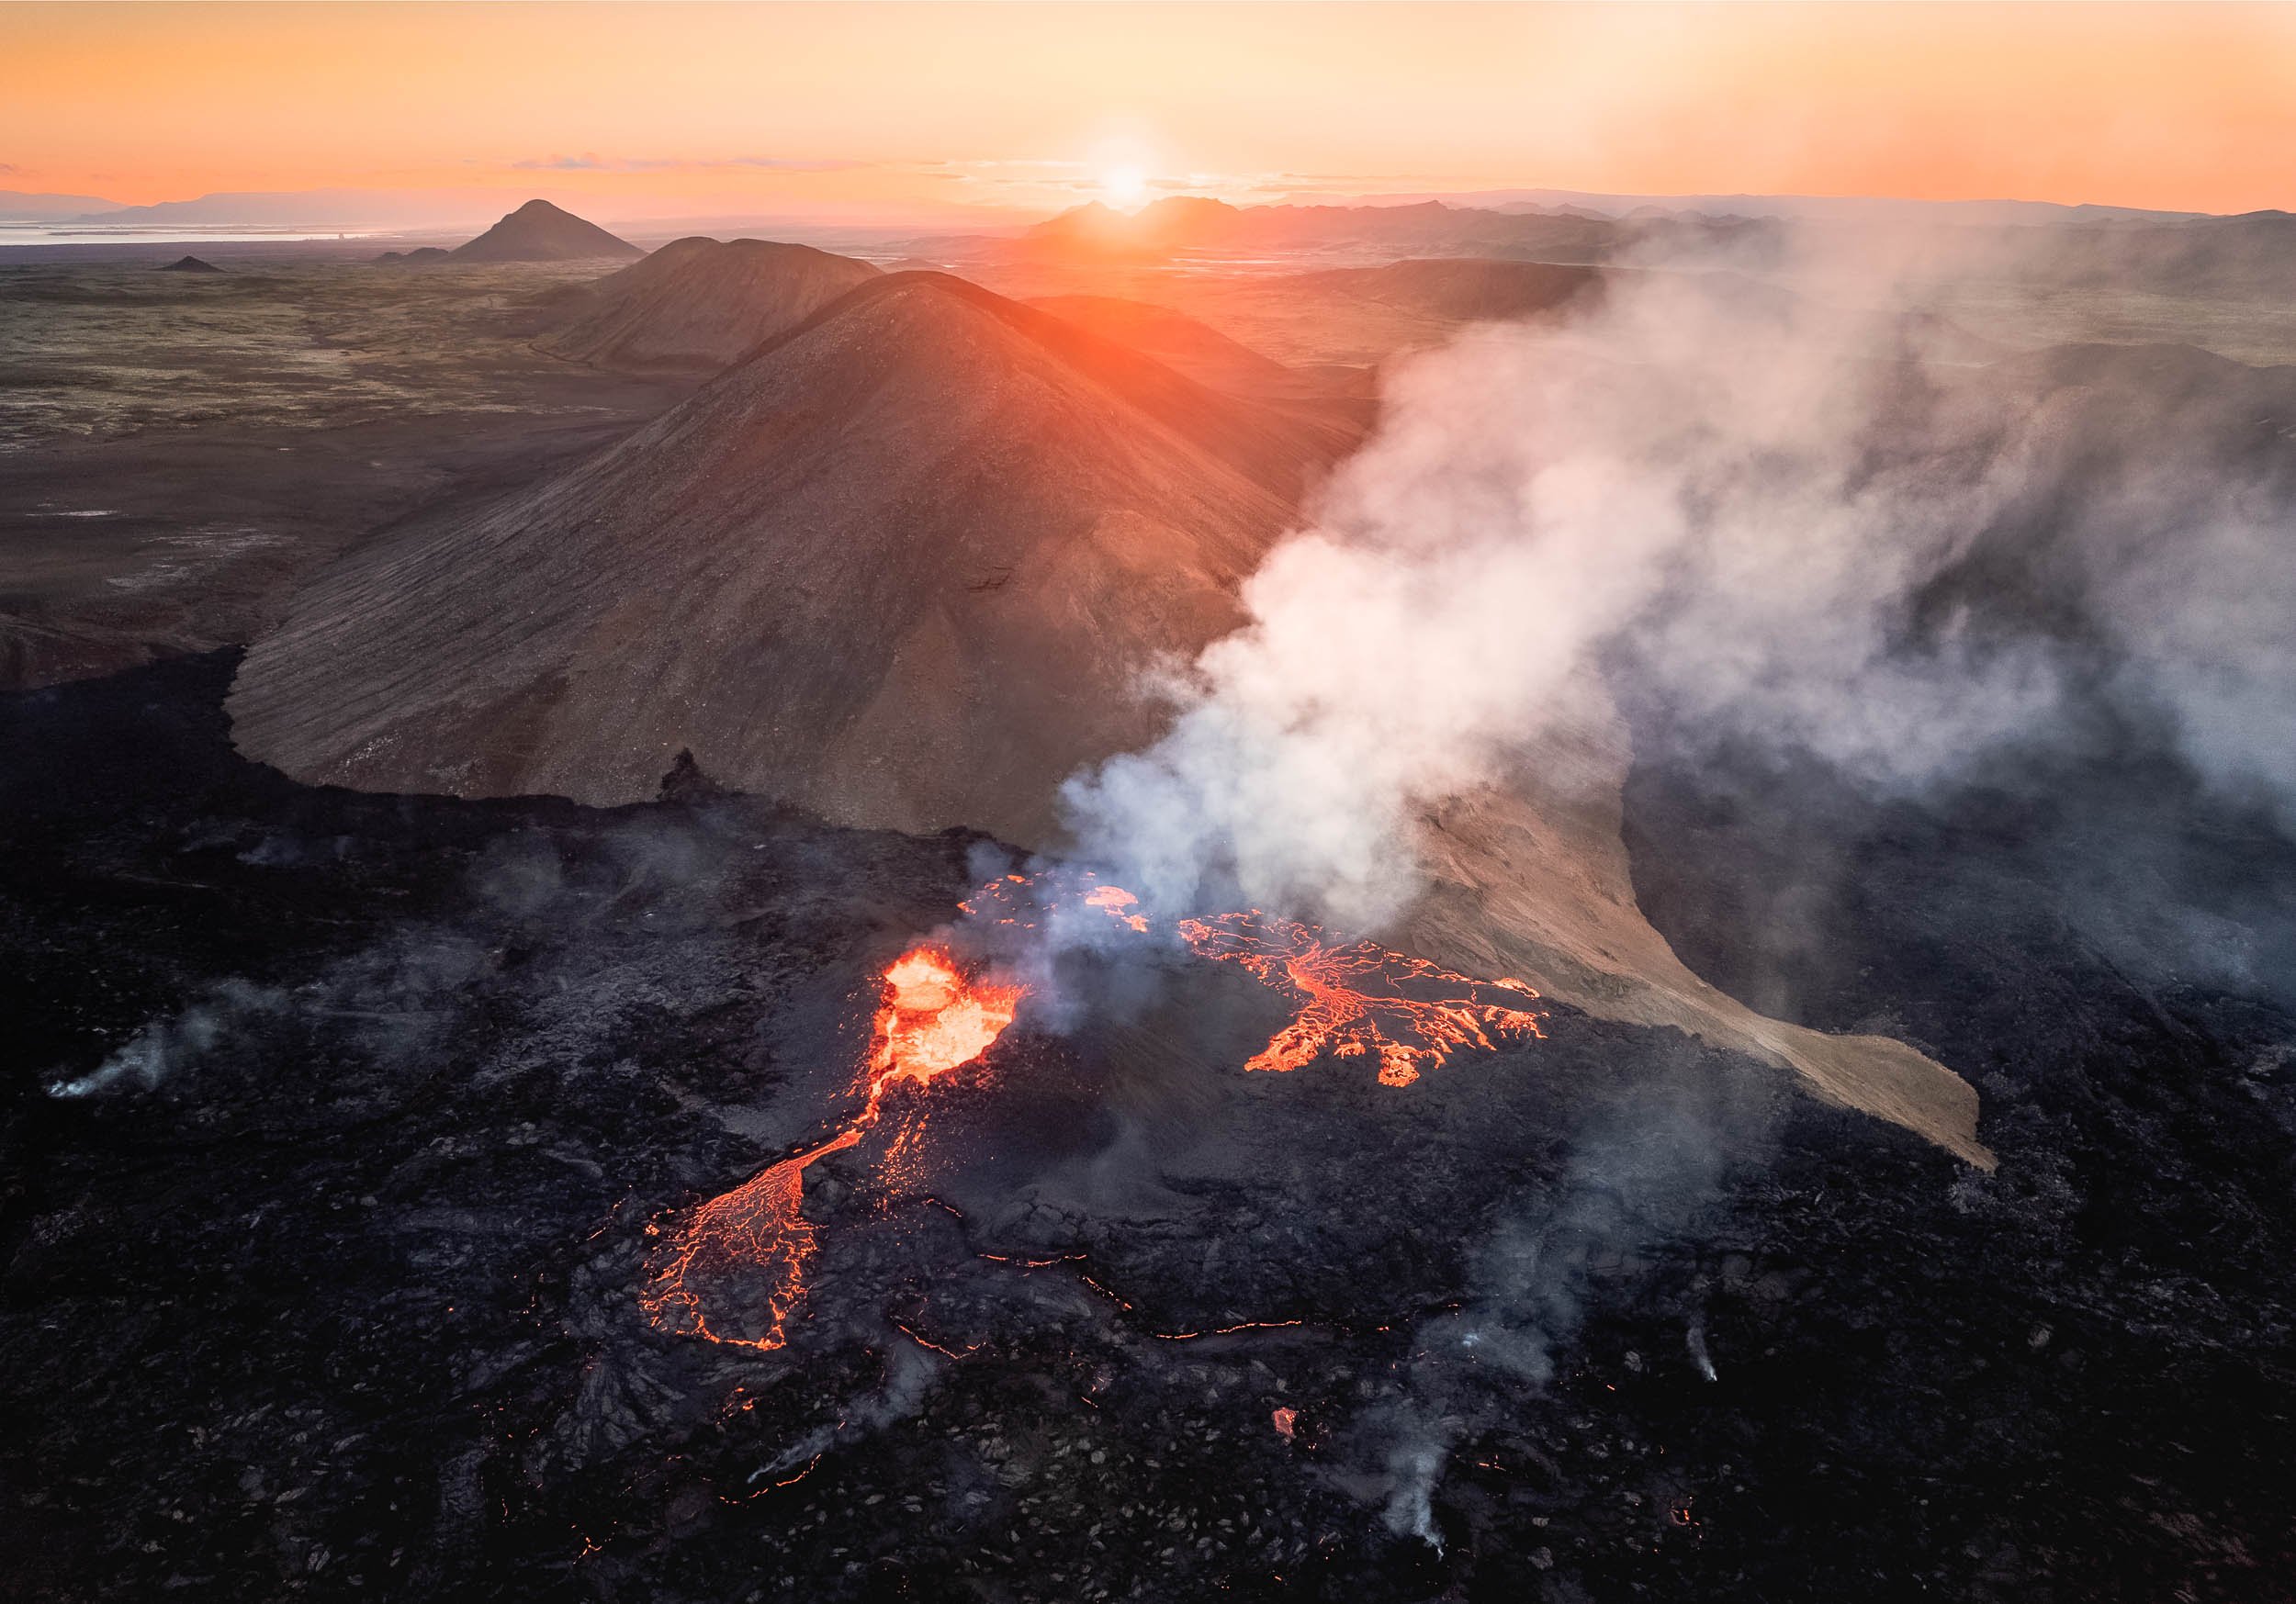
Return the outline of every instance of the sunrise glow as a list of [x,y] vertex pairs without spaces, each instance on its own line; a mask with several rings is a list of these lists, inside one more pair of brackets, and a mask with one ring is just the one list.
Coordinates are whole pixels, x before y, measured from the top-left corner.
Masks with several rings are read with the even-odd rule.
[[1121,210],[1132,210],[1144,204],[1149,196],[1149,180],[1137,167],[1121,166],[1104,171],[1099,177],[1100,198],[1109,205]]
[[[2296,145],[2296,9],[2234,6],[780,6],[606,4],[589,6],[22,6],[1,9],[0,189],[94,195],[134,205],[219,192],[343,187],[536,193],[614,218],[762,211],[794,216],[917,219],[1043,211],[1089,199],[1132,207],[1172,172],[1191,190],[1237,201],[1541,186],[1639,193],[1774,193],[2023,198],[2231,211],[2291,204],[2285,152]],[[1110,134],[1157,160],[1108,158]]]

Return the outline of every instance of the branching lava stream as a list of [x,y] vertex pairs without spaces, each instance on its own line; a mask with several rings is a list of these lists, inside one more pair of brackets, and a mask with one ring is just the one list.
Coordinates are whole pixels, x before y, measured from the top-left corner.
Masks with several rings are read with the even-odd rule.
[[[888,1194],[913,1189],[930,1103],[913,1094],[981,1057],[1012,1024],[1026,988],[967,977],[947,948],[930,944],[912,948],[884,971],[871,1048],[851,1091],[864,1099],[859,1114],[831,1139],[775,1163],[745,1184],[698,1207],[656,1255],[642,1301],[660,1329],[768,1352],[783,1347],[817,1247],[817,1228],[803,1215],[804,1174],[813,1161],[860,1143],[892,1108],[898,1117],[876,1166]],[[1203,960],[1233,962],[1295,1004],[1296,1015],[1243,1066],[1247,1071],[1294,1071],[1322,1057],[1377,1059],[1379,1083],[1405,1087],[1462,1049],[1487,1049],[1539,1037],[1533,989],[1516,980],[1480,981],[1368,942],[1337,943],[1311,926],[1251,911],[1179,920],[1176,930],[1188,953]],[[1035,930],[1049,914],[1044,887],[1026,876],[1009,875],[991,883],[962,911],[980,924]],[[1135,896],[1118,887],[1095,884],[1079,900],[1137,936],[1151,932]],[[752,1311],[745,1317],[713,1311],[721,1284]]]
[[[700,1206],[679,1231],[657,1262],[642,1301],[650,1318],[661,1328],[768,1352],[786,1345],[788,1318],[803,1297],[806,1272],[816,1249],[817,1228],[802,1214],[804,1171],[821,1157],[856,1145],[884,1115],[888,1092],[904,1083],[918,1087],[980,1057],[1012,1022],[1023,988],[969,982],[945,949],[920,946],[905,954],[885,970],[871,1050],[854,1091],[866,1093],[862,1111],[837,1137],[774,1164],[745,1184]],[[703,1301],[706,1283],[726,1276],[761,1277],[766,1296],[761,1332],[748,1336],[713,1321]],[[899,1124],[880,1162],[886,1177],[899,1182],[912,1164],[924,1117],[923,1106],[906,1099]]]

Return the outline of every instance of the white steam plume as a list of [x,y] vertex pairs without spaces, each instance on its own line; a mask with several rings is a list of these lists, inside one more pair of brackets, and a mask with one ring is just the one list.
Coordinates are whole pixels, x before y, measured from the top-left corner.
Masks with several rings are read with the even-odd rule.
[[[1402,912],[1418,888],[1412,832],[1423,808],[1494,779],[1571,713],[1598,674],[1658,695],[1685,721],[1751,719],[1764,737],[1806,747],[1880,783],[1923,783],[2044,728],[2065,690],[2063,645],[2045,632],[2001,631],[1937,581],[2045,504],[2081,458],[2065,444],[2096,411],[2078,391],[1992,378],[1962,363],[1973,342],[1933,318],[1818,308],[1729,275],[1657,272],[1616,274],[1604,301],[1560,330],[1488,326],[1405,366],[1390,385],[1381,431],[1334,478],[1314,523],[1281,543],[1244,590],[1250,621],[1167,687],[1176,716],[1162,741],[1071,779],[1064,809],[1079,849],[1163,914],[1242,902],[1374,933]],[[2296,685],[2283,602],[2296,601],[2290,543],[2253,489],[2197,483],[2181,459],[2129,480],[2096,515],[2116,532],[2092,543],[2075,531],[2062,584],[2134,666],[2144,694],[2177,710],[2190,753],[2208,774],[2296,786],[2295,742],[2270,742]],[[2189,521],[2197,504],[2212,534],[2164,557],[2142,524],[2164,508]],[[1868,275],[1868,304],[1902,304],[1885,275]],[[2230,645],[2211,628],[2241,623]]]

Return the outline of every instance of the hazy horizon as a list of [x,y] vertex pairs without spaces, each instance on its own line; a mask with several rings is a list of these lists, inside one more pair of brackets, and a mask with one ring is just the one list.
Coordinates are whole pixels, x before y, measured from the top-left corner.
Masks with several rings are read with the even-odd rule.
[[1095,197],[1126,208],[1174,192],[1242,204],[1482,192],[1533,186],[1605,196],[1857,196],[1915,201],[2023,201],[2220,214],[2284,207],[2291,197],[2279,153],[2296,141],[2296,11],[2249,6],[1640,6],[1611,11],[1535,6],[700,6],[626,3],[593,5],[0,6],[0,50],[19,70],[0,116],[0,191],[147,206],[218,196],[350,190],[441,198],[440,225],[536,195],[601,219],[780,218],[827,224],[951,228],[1022,222]]

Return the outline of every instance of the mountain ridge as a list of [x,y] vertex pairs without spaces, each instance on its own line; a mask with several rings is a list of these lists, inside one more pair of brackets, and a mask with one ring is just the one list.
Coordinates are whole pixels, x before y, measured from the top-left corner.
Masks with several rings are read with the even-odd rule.
[[722,241],[700,236],[673,241],[591,287],[573,322],[540,342],[542,349],[568,359],[627,372],[715,371],[740,360],[761,343],[850,289],[879,275],[874,265],[803,245],[748,239]]

